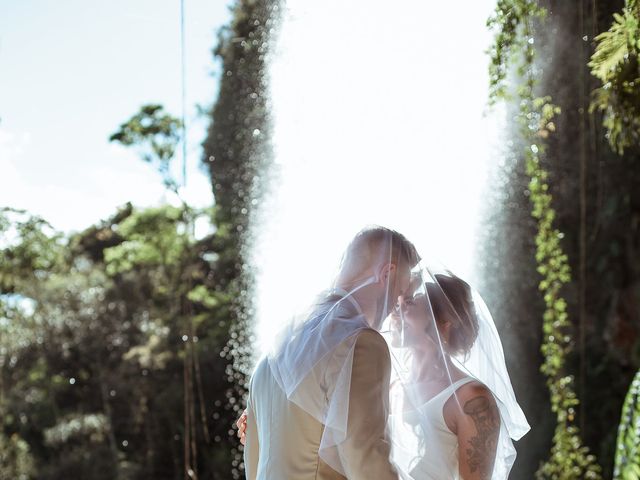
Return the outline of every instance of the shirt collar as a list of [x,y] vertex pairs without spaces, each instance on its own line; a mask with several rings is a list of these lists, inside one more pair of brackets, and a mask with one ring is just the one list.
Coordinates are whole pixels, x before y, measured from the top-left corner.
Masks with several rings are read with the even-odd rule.
[[353,296],[353,295],[343,289],[339,287],[334,287],[331,292],[331,293],[346,299],[355,307],[359,315],[364,315],[364,314],[360,306]]

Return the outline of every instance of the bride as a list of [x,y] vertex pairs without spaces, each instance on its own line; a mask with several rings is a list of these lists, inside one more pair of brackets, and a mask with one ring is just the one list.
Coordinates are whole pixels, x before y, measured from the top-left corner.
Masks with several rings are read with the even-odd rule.
[[399,298],[396,310],[391,317],[389,343],[395,374],[391,390],[392,402],[390,424],[394,461],[406,477],[414,479],[506,479],[516,456],[511,440],[520,438],[529,428],[525,418],[515,399],[506,368],[501,344],[491,317],[483,302],[467,283],[450,272],[437,272],[424,268],[416,276],[414,293]]

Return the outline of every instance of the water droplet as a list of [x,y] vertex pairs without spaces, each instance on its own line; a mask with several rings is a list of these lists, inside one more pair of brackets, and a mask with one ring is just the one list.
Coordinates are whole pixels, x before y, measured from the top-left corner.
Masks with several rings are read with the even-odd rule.
[[72,377],[72,378],[69,379],[69,383],[72,385],[74,385],[76,381],[76,379]]
[[260,135],[261,133],[262,132],[258,129],[254,129],[253,132],[253,136],[256,137]]
[[188,340],[188,336],[187,335],[183,335],[182,337],[182,341],[185,342]]
[[126,447],[128,446],[128,442],[127,440],[123,440],[122,443],[123,446]]

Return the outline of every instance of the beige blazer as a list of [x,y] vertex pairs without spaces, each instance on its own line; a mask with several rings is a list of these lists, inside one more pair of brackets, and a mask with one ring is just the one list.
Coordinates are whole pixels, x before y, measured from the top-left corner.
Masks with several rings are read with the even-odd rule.
[[[289,401],[272,374],[267,360],[263,359],[258,365],[251,379],[249,396],[246,441],[244,456],[246,479],[251,480],[329,480],[346,478],[331,468],[319,458],[318,452],[323,429],[323,425],[295,404]],[[355,342],[350,393],[347,440],[339,449],[348,478],[355,480],[377,480],[398,479],[398,475],[390,461],[390,448],[386,428],[389,404],[390,357],[387,344],[378,332],[368,329],[360,332]],[[304,393],[312,396],[323,395],[317,378],[313,372],[305,380],[302,387]]]

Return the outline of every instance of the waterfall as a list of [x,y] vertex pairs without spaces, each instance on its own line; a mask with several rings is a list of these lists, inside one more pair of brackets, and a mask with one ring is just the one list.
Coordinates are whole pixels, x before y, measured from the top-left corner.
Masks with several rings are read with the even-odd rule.
[[288,0],[274,47],[269,75],[275,161],[270,198],[266,201],[253,232],[253,261],[256,267],[257,347],[263,350],[293,307],[301,307],[320,291],[329,287],[342,252],[353,235],[366,224],[378,224],[399,230],[415,243],[423,257],[436,259],[473,282],[477,237],[490,169],[495,161],[500,126],[495,112],[487,115],[488,57],[485,52],[491,39],[484,23],[493,10],[494,1],[482,0],[460,3],[399,0],[393,2],[374,0]]

